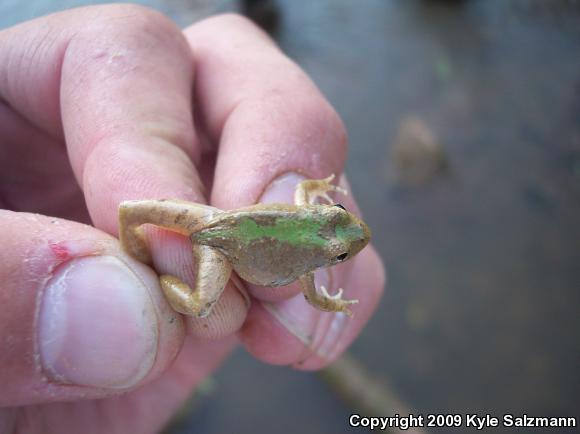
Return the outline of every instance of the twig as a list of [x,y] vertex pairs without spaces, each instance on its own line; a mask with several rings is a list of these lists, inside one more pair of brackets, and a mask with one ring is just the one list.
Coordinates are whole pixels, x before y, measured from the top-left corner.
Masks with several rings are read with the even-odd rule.
[[[391,417],[397,415],[404,417],[414,413],[385,382],[372,377],[362,365],[351,355],[345,354],[342,358],[327,368],[319,372],[319,376],[331,386],[336,392],[343,399],[355,410],[360,412],[361,416],[377,417],[384,416]],[[406,431],[392,426],[387,432],[394,433],[419,434],[427,434],[426,429],[419,427],[410,427]]]

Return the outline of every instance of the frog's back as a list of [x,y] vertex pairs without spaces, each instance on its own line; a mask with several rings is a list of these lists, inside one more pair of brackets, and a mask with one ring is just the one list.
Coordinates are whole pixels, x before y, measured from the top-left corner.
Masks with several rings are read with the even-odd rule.
[[243,279],[256,284],[268,286],[278,286],[287,284],[308,272],[323,265],[323,250],[326,243],[324,236],[326,222],[323,208],[319,206],[300,206],[280,204],[269,204],[265,205],[257,205],[216,215],[203,229],[191,235],[193,242],[215,247],[226,256],[235,270]]

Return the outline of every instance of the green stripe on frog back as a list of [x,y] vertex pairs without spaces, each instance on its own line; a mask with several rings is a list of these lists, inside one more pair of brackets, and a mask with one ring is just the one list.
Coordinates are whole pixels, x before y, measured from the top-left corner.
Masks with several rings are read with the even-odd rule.
[[326,240],[319,235],[319,231],[322,227],[323,223],[314,219],[305,219],[277,217],[273,225],[260,225],[250,217],[246,217],[241,219],[238,225],[232,228],[212,230],[198,234],[199,239],[208,241],[212,238],[217,237],[233,238],[238,240],[242,243],[247,244],[255,240],[263,238],[271,238],[280,242],[285,242],[292,245],[301,246],[311,245],[322,246],[326,245]]

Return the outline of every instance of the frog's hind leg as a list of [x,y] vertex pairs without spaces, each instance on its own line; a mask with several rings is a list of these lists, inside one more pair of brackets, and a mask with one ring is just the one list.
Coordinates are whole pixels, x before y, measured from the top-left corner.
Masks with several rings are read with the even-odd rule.
[[186,315],[201,317],[209,315],[212,307],[219,298],[229,279],[231,272],[231,267],[228,260],[214,248],[201,245],[193,245],[193,254],[197,264],[197,274],[194,289],[176,277],[168,275],[160,276],[161,285],[166,297],[174,310]]
[[303,293],[305,298],[311,305],[320,310],[332,312],[342,312],[351,317],[352,313],[348,308],[349,305],[358,303],[358,300],[343,300],[342,297],[343,290],[339,289],[336,295],[329,295],[325,287],[321,286],[320,289],[320,294],[317,292],[314,280],[314,273],[312,272],[305,275],[299,279],[301,284]]
[[218,210],[208,206],[177,200],[134,200],[121,202],[119,209],[119,236],[123,249],[132,256],[144,263],[152,264],[151,257],[141,226],[147,224],[151,224],[188,236],[193,232],[198,229]]
[[[147,224],[151,224],[188,236],[202,228],[211,217],[220,210],[208,206],[177,200],[136,200],[122,202],[119,209],[119,237],[123,248],[131,255],[142,262],[152,264],[151,256],[141,226]],[[168,301],[175,310],[183,314],[203,317],[209,314],[213,305],[221,294],[231,274],[231,267],[227,259],[214,248],[193,244],[193,255],[197,264],[197,274],[194,290],[178,278],[170,275],[160,275],[160,283]]]
[[328,177],[320,180],[305,180],[299,183],[296,188],[294,197],[294,201],[296,205],[314,204],[317,198],[322,198],[330,203],[334,203],[328,194],[329,191],[335,191],[346,195],[347,191],[340,187],[330,184],[336,175],[332,174]]

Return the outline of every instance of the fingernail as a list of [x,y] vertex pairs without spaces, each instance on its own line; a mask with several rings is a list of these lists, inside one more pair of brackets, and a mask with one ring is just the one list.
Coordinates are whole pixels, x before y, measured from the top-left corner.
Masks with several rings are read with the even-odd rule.
[[[263,307],[272,314],[285,329],[303,343],[305,347],[305,351],[296,363],[298,365],[302,364],[313,356],[326,360],[333,358],[336,345],[340,337],[347,327],[349,318],[344,313],[324,312],[317,310],[307,302],[301,293],[291,298],[277,303],[262,302]],[[315,271],[315,283],[317,287],[323,286],[328,287],[331,277],[330,270],[323,269]]]
[[152,300],[144,283],[125,263],[113,256],[90,256],[71,260],[57,269],[45,288],[42,296],[38,320],[38,345],[41,367],[49,379],[56,382],[93,387],[119,389],[128,388],[139,382],[151,369],[156,356],[158,333],[158,322]]
[[[300,293],[291,298],[277,303],[262,302],[263,306],[271,313],[286,330],[300,340],[305,345],[306,350],[298,364],[302,363],[314,356],[324,359],[332,357],[339,338],[348,324],[348,317],[341,313],[320,312],[306,302],[302,293]],[[281,176],[271,183],[260,199],[260,203],[293,203],[296,185],[307,178],[294,172],[290,172]],[[332,269],[320,269],[315,272],[315,282],[317,289],[321,286],[332,289],[334,285],[333,279],[334,275]]]
[[289,172],[281,176],[272,182],[264,192],[259,201],[262,203],[294,203],[294,193],[297,184],[305,179],[305,177],[293,172]]

